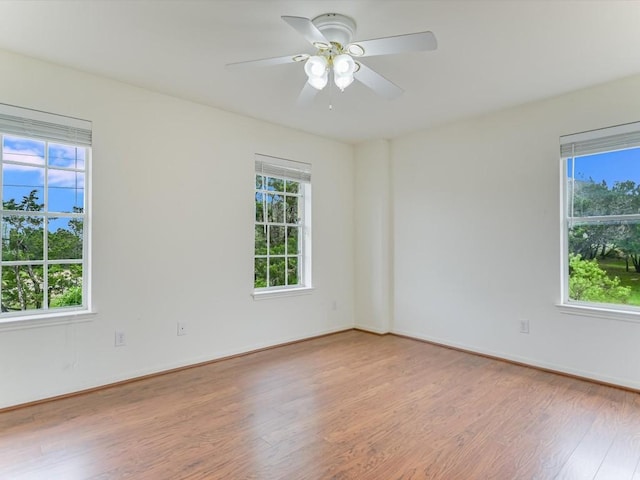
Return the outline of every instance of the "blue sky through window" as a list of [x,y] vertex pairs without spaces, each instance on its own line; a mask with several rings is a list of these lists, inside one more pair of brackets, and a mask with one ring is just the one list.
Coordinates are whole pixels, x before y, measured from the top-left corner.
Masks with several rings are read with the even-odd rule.
[[[41,141],[10,136],[4,136],[2,145],[4,162],[2,171],[3,177],[3,203],[13,199],[18,204],[35,189],[39,204],[44,202],[44,193],[45,175],[47,175],[48,191],[48,210],[52,212],[70,213],[84,208],[85,174],[86,151],[84,148],[52,143],[47,144]],[[45,168],[45,151],[48,147],[48,168]]]
[[[575,158],[575,180],[588,181],[591,179],[596,183],[600,183],[604,180],[610,189],[617,182],[632,180],[636,185],[640,185],[640,148],[628,149],[585,156]],[[570,158],[567,168],[568,177],[571,178],[572,170],[572,163]]]

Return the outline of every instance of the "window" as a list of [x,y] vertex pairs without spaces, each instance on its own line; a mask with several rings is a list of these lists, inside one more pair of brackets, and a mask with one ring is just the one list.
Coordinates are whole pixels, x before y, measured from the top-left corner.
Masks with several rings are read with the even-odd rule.
[[88,311],[88,269],[87,180],[90,157],[91,133],[91,122],[0,104],[0,185],[2,200],[0,227],[2,246],[0,262],[0,292],[1,304],[0,321],[73,311]]
[[564,207],[563,249],[564,253],[563,304],[640,312],[640,122],[572,135],[561,138],[561,154],[563,161],[563,175],[565,179],[563,191]]
[[311,258],[310,254],[311,222],[311,172],[309,164],[260,155],[256,155],[255,168],[255,230],[254,253],[254,288],[256,293],[297,289],[311,286]]

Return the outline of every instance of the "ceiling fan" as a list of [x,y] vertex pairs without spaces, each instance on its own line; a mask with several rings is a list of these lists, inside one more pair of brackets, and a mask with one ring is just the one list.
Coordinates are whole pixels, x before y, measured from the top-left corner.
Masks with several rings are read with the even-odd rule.
[[352,42],[357,27],[355,21],[350,17],[335,13],[326,13],[311,19],[294,16],[280,17],[303,36],[316,50],[314,54],[303,53],[271,58],[227,64],[228,68],[258,67],[292,63],[301,63],[308,78],[298,98],[298,103],[303,105],[311,102],[317,93],[328,84],[329,74],[333,73],[334,84],[342,91],[356,79],[378,94],[388,99],[394,99],[403,93],[403,89],[376,72],[361,62],[359,58],[419,51],[435,50],[437,46],[435,35],[430,31]]

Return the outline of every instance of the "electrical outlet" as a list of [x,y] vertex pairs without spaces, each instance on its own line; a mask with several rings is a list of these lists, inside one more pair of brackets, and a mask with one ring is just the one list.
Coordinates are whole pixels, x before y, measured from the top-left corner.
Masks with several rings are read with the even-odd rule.
[[115,343],[114,343],[116,347],[120,346],[124,346],[126,345],[126,341],[125,332],[123,331],[115,331]]
[[178,322],[177,327],[177,334],[178,336],[182,336],[187,334],[187,326],[186,322]]
[[527,334],[529,334],[529,321],[527,320],[520,320],[520,333]]

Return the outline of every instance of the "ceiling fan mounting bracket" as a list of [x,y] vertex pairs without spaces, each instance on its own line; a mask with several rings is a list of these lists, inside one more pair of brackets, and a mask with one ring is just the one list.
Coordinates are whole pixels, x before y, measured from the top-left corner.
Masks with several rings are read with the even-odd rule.
[[330,41],[332,45],[337,44],[342,48],[350,43],[354,36],[356,31],[356,22],[351,18],[342,14],[330,13],[326,13],[318,16],[311,20],[314,26],[323,34],[326,39]]

